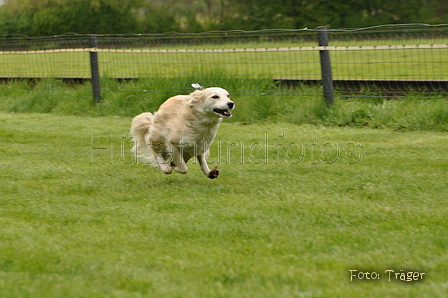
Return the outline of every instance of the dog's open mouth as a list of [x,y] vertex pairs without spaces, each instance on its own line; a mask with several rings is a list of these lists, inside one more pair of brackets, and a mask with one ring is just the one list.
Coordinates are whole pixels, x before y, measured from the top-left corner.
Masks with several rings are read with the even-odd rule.
[[212,111],[222,116],[223,117],[231,117],[232,115],[230,111],[228,110],[215,109]]

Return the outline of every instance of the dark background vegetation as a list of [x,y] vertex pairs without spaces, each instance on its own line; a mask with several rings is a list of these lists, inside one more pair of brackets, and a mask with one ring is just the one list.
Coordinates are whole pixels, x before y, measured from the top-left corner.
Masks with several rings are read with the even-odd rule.
[[199,32],[215,30],[256,30],[272,28],[281,28],[298,29],[306,27],[310,28],[325,25],[335,28],[356,28],[383,24],[404,23],[419,23],[438,24],[448,22],[448,6],[445,1],[433,0],[313,0],[153,0],[4,0],[0,8],[0,34],[22,34],[30,36],[42,36],[55,35],[71,32],[82,34],[147,33],[160,33],[173,31],[182,32]]

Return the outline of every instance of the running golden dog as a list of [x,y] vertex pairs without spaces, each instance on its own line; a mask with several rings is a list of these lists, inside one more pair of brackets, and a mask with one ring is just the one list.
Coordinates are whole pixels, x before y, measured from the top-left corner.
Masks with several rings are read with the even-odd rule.
[[191,85],[198,89],[189,95],[178,95],[170,98],[164,102],[154,114],[148,112],[138,115],[132,120],[131,131],[134,142],[133,152],[154,166],[158,166],[165,174],[171,174],[173,169],[178,172],[184,174],[188,172],[188,168],[186,164],[191,158],[197,156],[201,169],[206,176],[213,179],[218,177],[219,171],[216,166],[212,171],[208,167],[206,159],[209,155],[209,149],[215,137],[220,124],[223,118],[228,118],[232,116],[231,111],[235,106],[234,102],[230,100],[230,94],[224,89],[216,87],[204,89],[198,84]]

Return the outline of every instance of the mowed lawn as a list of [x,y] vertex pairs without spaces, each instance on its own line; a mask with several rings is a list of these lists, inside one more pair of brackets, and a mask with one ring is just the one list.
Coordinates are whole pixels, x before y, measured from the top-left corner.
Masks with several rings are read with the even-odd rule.
[[386,130],[300,126],[285,123],[259,124],[222,123],[209,160],[214,167],[218,162],[222,175],[213,181],[205,177],[197,164],[189,164],[189,174],[165,175],[157,169],[136,161],[129,151],[131,144],[128,133],[131,118],[113,117],[96,118],[40,114],[0,113],[0,226],[0,297],[319,297],[445,297],[448,292],[448,135],[440,132],[407,132]]

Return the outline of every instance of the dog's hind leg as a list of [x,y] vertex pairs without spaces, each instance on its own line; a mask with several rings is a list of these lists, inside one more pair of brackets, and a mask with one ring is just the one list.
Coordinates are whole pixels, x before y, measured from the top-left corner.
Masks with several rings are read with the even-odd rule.
[[219,176],[219,172],[218,167],[217,165],[213,170],[210,170],[207,164],[206,157],[207,152],[202,154],[198,155],[197,158],[199,162],[201,169],[206,176],[211,179],[215,179],[216,178]]
[[165,160],[167,152],[165,152],[166,148],[164,144],[163,143],[159,143],[155,145],[152,145],[152,149],[154,153],[154,157],[160,169],[166,174],[171,174],[172,170],[170,164]]
[[175,171],[180,173],[182,174],[186,174],[188,171],[188,167],[186,166],[186,162],[184,159],[183,155],[184,155],[180,148],[174,147],[173,148],[173,158],[171,162],[171,165]]
[[161,170],[166,174],[171,174],[172,170],[171,166],[165,161],[162,154],[157,153],[155,156],[157,162]]

